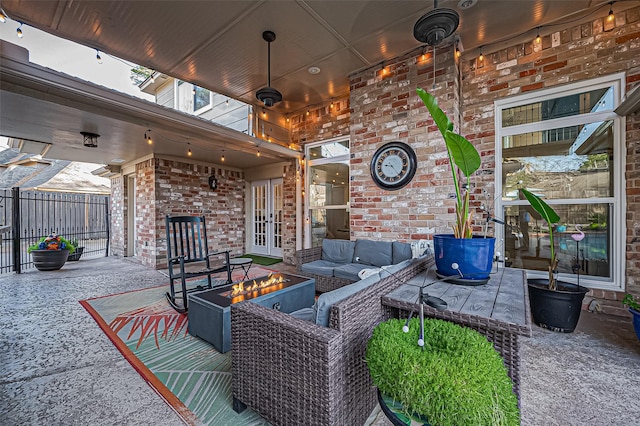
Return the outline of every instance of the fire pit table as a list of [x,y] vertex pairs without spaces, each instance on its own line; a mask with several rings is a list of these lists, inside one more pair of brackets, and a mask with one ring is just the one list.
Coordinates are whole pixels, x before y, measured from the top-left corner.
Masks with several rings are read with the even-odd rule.
[[192,336],[198,337],[212,344],[219,352],[224,353],[230,350],[231,342],[231,323],[230,308],[232,304],[247,300],[265,307],[276,309],[286,313],[290,313],[299,309],[312,306],[315,298],[315,280],[307,277],[283,273],[275,273],[270,275],[222,287],[189,294],[188,331]]

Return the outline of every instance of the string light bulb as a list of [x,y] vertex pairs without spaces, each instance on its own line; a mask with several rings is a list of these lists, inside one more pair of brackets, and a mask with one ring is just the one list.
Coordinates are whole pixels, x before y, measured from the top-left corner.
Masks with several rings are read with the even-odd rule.
[[224,150],[221,156],[221,162],[224,162],[225,160]]
[[610,2],[609,4],[610,6],[610,10],[609,10],[607,19],[610,23],[611,22],[613,21],[615,17],[612,8],[612,6],[614,2]]
[[190,147],[190,143],[187,143],[189,147],[188,150],[187,154],[189,157],[192,156],[192,151]]
[[460,43],[456,42],[455,50],[455,54],[456,58],[460,58],[461,54],[461,50],[460,49],[459,44]]
[[99,64],[102,64],[103,62],[98,49],[96,49],[96,59]]
[[7,18],[7,17],[4,11],[0,10],[0,23],[5,23]]
[[538,27],[537,30],[537,35],[535,39],[535,43],[538,44],[542,43],[541,42],[541,38],[539,30],[540,27]]
[[226,100],[226,104],[228,107],[229,103],[229,98],[227,98]]
[[478,58],[479,61],[483,61],[484,59],[483,53],[481,52]]
[[256,153],[257,157],[260,157],[261,155],[260,151],[258,150]]
[[306,112],[307,117],[309,115],[310,113],[310,112],[308,109]]
[[23,24],[22,21],[17,29],[16,28],[16,33],[18,38],[22,38],[23,37],[23,33],[21,29],[21,28]]
[[150,78],[151,83],[155,83],[155,73],[152,69],[151,73]]
[[150,146],[153,142],[151,136],[151,130],[149,129],[145,132],[144,136],[147,141],[147,142]]

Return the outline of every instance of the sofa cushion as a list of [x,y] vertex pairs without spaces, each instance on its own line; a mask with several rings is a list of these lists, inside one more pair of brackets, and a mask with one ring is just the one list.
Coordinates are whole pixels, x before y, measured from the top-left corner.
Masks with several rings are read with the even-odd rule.
[[411,244],[407,243],[397,242],[394,241],[392,244],[392,263],[396,264],[408,259],[412,259],[412,249]]
[[343,264],[328,261],[324,260],[316,260],[311,262],[305,263],[301,265],[301,270],[304,272],[320,275],[324,275],[326,276],[333,277],[333,272],[335,268]]
[[347,240],[325,239],[322,242],[322,252],[321,259],[327,261],[342,264],[351,263],[354,253],[355,242]]
[[392,242],[386,241],[356,240],[353,257],[353,263],[359,263],[371,266],[380,266],[392,264]]
[[290,313],[291,316],[307,321],[311,322],[315,322],[315,310],[312,306],[307,308],[303,308]]
[[331,307],[335,304],[363,289],[379,281],[381,275],[377,274],[373,274],[364,279],[328,292],[320,294],[314,306],[316,313],[316,324],[327,327],[328,325]]
[[335,268],[333,272],[335,277],[343,278],[348,279],[355,281],[360,280],[359,273],[361,270],[370,268],[370,266],[362,264],[354,263],[350,263],[345,265],[341,265]]

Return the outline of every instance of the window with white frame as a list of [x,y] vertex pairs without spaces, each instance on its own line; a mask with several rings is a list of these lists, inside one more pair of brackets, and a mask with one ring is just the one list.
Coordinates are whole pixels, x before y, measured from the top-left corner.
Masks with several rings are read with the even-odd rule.
[[[529,270],[531,276],[539,275],[534,271],[547,271],[550,254],[549,232],[553,232],[559,264],[558,269],[562,279],[600,288],[621,289],[623,285],[624,227],[623,172],[624,122],[614,111],[620,101],[624,84],[624,74],[617,74],[496,101],[496,194],[496,215],[504,218],[505,226],[497,229],[497,234],[504,243],[503,251],[506,265]],[[561,221],[550,229],[545,222],[528,204],[521,192],[520,188],[526,188],[540,196],[559,214]]]
[[325,238],[350,240],[349,199],[349,181],[350,177],[349,160],[349,139],[337,139],[306,145],[306,157],[308,161],[306,184],[306,193],[307,229],[305,241],[305,247],[311,247],[320,246]]
[[193,113],[194,115],[198,115],[212,107],[212,94],[209,90],[183,81],[177,80],[176,87],[176,109],[184,112]]

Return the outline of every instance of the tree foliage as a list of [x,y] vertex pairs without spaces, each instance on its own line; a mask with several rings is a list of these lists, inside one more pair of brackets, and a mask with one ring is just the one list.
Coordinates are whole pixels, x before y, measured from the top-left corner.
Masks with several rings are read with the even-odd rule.
[[140,65],[138,65],[130,70],[130,79],[134,85],[138,86],[144,82],[148,78],[153,74],[153,70]]

